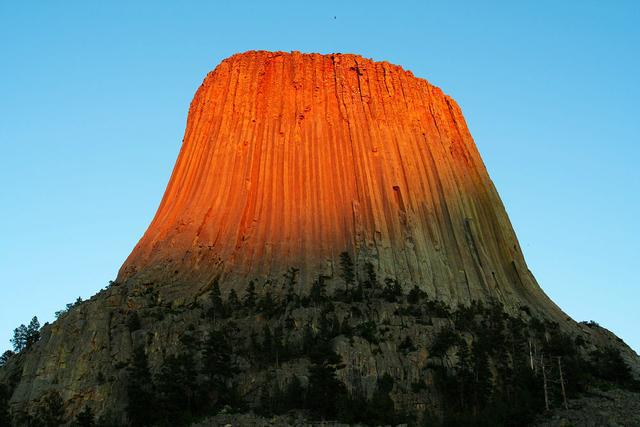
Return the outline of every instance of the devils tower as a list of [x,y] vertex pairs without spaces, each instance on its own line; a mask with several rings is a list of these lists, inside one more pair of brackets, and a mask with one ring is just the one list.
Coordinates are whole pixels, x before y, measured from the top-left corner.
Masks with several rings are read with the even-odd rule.
[[336,277],[339,255],[345,250],[353,255],[357,265],[372,262],[379,276],[396,278],[402,283],[417,283],[434,298],[455,304],[478,300],[497,300],[509,306],[532,305],[551,312],[555,310],[528,270],[506,212],[482,162],[458,105],[439,89],[397,66],[352,55],[328,55],[273,52],[249,52],[228,58],[206,77],[191,105],[182,149],[160,206],[150,226],[121,269],[119,282],[136,276],[153,282],[208,283],[219,275],[228,287],[244,286],[245,280],[279,278],[290,267],[299,268],[303,278]]
[[349,54],[315,54],[251,51],[227,58],[205,77],[190,106],[183,143],[167,188],[152,222],[119,271],[117,279],[89,300],[70,305],[40,331],[39,339],[6,361],[0,372],[0,404],[6,399],[14,425],[33,425],[56,414],[61,422],[70,421],[86,407],[105,425],[186,425],[212,416],[208,425],[305,425],[318,419],[380,426],[405,422],[414,425],[528,425],[539,415],[564,406],[596,384],[635,390],[640,366],[638,356],[618,338],[595,323],[576,323],[546,296],[527,267],[510,221],[470,134],[459,106],[438,88],[398,66]]

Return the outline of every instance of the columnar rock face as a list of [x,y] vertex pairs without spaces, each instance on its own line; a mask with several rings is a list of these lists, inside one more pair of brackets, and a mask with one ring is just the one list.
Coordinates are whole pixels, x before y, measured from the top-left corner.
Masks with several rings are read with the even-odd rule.
[[403,284],[417,284],[433,297],[452,303],[496,299],[511,307],[523,304],[538,306],[559,313],[538,287],[526,264],[504,208],[484,166],[457,104],[438,88],[395,65],[346,54],[329,55],[254,51],[229,57],[205,78],[191,105],[182,149],[160,206],[150,226],[120,271],[119,282],[135,277],[157,283],[208,283],[215,277],[222,277],[226,287],[243,287],[249,279],[267,280],[281,277],[288,267],[299,268],[303,278],[337,277],[339,253],[348,250],[359,268],[370,261],[380,276],[396,278]]

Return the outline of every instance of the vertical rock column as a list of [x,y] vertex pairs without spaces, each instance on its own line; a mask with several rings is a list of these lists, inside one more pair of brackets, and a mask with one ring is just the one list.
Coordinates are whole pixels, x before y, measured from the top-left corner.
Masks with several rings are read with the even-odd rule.
[[249,279],[280,279],[288,267],[299,267],[303,284],[320,274],[336,277],[340,252],[349,251],[359,267],[371,261],[381,277],[394,277],[407,286],[417,284],[434,297],[452,303],[497,299],[514,308],[523,303],[559,312],[540,289],[527,268],[510,222],[470,135],[458,105],[436,87],[395,65],[346,54],[330,55],[253,51],[231,56],[206,77],[191,103],[184,141],[167,189],[152,223],[119,272],[119,280],[142,280],[164,286],[200,287],[220,275],[224,288],[243,288]]

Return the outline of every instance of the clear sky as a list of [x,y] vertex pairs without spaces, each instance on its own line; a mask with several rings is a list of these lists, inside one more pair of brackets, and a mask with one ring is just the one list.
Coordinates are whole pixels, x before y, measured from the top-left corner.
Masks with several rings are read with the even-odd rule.
[[640,215],[640,3],[636,1],[542,1],[516,2],[370,1],[272,2],[224,1],[72,2],[0,0],[0,349],[7,348],[14,327],[36,315],[43,321],[52,321],[54,312],[79,296],[87,298],[109,282],[144,231],[157,208],[181,144],[189,102],[207,72],[232,53],[253,49],[354,53],[399,64],[440,87],[457,100],[514,225],[529,266],[546,292],[575,320],[597,320],[640,352],[639,257]]

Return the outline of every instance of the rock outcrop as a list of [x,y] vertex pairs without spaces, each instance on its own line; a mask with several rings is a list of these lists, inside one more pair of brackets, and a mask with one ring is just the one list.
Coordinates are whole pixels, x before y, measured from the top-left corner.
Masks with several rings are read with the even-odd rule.
[[[110,286],[42,328],[40,340],[8,361],[0,371],[0,383],[9,385],[13,419],[25,420],[50,392],[59,393],[69,419],[87,404],[105,420],[119,424],[126,422],[128,366],[135,348],[143,348],[153,373],[158,373],[169,356],[184,353],[186,336],[194,366],[204,367],[202,344],[214,328],[227,334],[238,373],[227,379],[247,406],[257,409],[294,378],[309,383],[309,342],[321,341],[345,363],[335,374],[348,392],[366,402],[386,374],[395,381],[385,399],[392,399],[396,409],[410,415],[442,414],[447,393],[438,383],[463,369],[460,361],[472,349],[491,388],[494,375],[505,383],[514,379],[503,374],[518,363],[526,371],[564,358],[573,362],[602,348],[615,347],[636,374],[640,371],[639,357],[611,333],[595,325],[576,324],[543,293],[528,268],[504,208],[484,166],[457,104],[439,89],[395,65],[344,54],[326,55],[259,51],[229,57],[205,78],[191,105],[183,145],[162,202],[152,222]],[[226,305],[224,318],[211,316],[213,283],[218,284]],[[260,353],[276,337],[287,360]],[[239,304],[249,281],[255,281],[257,302]],[[539,367],[529,383],[537,387]],[[247,414],[223,419],[251,420]],[[218,404],[214,392],[206,403]],[[353,267],[353,281],[344,272]]]
[[380,277],[394,277],[403,284],[416,283],[435,298],[454,304],[480,300],[497,300],[510,307],[529,304],[561,319],[557,307],[543,294],[527,266],[502,203],[488,175],[458,105],[440,89],[396,65],[343,54],[326,55],[259,51],[239,54],[225,60],[205,78],[191,105],[183,145],[164,196],[152,223],[120,271],[118,281],[123,282],[131,278],[165,286],[170,298],[222,276],[224,289],[243,287],[249,279],[278,280],[289,267],[299,268],[303,284],[321,275],[335,279],[340,252],[350,251],[360,269],[368,261],[374,265]]

